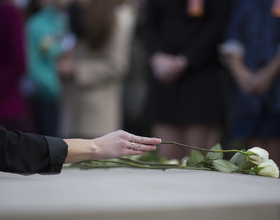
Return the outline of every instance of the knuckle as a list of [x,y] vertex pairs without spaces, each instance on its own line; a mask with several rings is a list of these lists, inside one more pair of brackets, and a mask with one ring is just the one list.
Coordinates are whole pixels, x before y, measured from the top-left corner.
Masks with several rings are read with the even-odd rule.
[[127,136],[127,132],[123,130],[118,130],[119,136],[123,139],[125,139]]

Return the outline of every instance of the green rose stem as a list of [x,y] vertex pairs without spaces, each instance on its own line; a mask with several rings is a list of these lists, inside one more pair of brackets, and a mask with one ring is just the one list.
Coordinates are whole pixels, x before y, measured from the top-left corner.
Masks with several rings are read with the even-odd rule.
[[201,148],[196,147],[183,144],[172,141],[162,141],[161,144],[172,144],[188,148],[197,150],[202,151],[217,153],[221,153],[220,152],[224,153],[233,152],[242,154],[246,156],[248,155],[248,153],[233,149],[231,150],[213,150]]
[[250,173],[255,172],[255,173],[259,172],[259,169],[251,169],[247,170],[242,170],[242,172]]
[[136,161],[131,159],[125,158],[120,158],[118,159],[126,162],[129,162],[130,164],[130,162],[138,164],[153,166],[173,166],[175,167],[179,165],[174,164],[170,164],[166,165],[168,164],[158,163],[151,163],[143,161]]
[[[179,165],[166,164],[152,163],[143,162],[132,160],[125,158],[119,158],[119,160],[123,160],[124,161],[119,161],[113,160],[115,161],[109,160],[93,160],[91,161],[98,162],[103,162],[116,163],[118,164],[131,166],[139,168],[158,169],[162,169],[162,170],[175,168],[178,169],[190,169],[195,170],[193,169],[200,170],[208,170],[210,169],[201,167],[203,168],[186,167],[188,166],[182,167]],[[86,163],[82,163],[82,166],[87,167],[95,167],[96,169],[96,165]],[[115,167],[117,166],[111,165],[104,165],[97,168],[106,168]]]
[[156,166],[152,165],[154,166],[141,165],[141,163],[135,162],[119,161],[103,160],[94,160],[92,161],[99,162],[105,162],[116,163],[124,165],[127,165],[140,168],[146,168],[155,169],[159,169],[176,168],[180,168],[179,166],[169,165]]
[[[197,168],[199,167],[193,167],[193,166],[198,164],[204,162],[204,160],[196,164],[192,164],[191,166],[182,166],[174,164],[170,164],[156,163],[151,163],[142,161],[138,161],[126,158],[119,158],[119,160],[122,160],[130,163],[131,162],[136,164],[140,164],[147,165],[151,166],[151,169],[155,168],[156,169],[168,169],[172,168],[187,169],[205,170],[210,170],[210,169],[203,167]],[[147,167],[146,165],[145,168]]]

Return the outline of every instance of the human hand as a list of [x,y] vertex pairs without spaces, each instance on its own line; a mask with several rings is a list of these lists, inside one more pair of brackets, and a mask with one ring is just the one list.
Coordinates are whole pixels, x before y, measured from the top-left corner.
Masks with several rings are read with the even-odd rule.
[[138,136],[129,133],[121,130],[119,130],[108,134],[98,138],[92,140],[95,149],[94,158],[91,159],[106,159],[119,158],[126,155],[139,155],[143,154],[147,151],[156,150],[156,145],[161,143],[161,140],[157,138],[150,138]]
[[70,51],[62,55],[58,62],[57,67],[57,71],[61,78],[62,79],[67,79],[71,77],[73,75],[75,67],[75,64],[73,56],[73,51]]
[[233,70],[233,75],[239,87],[245,94],[250,95],[256,93],[256,75],[246,67],[244,66],[239,66],[239,67]]
[[268,68],[265,67],[261,69],[256,73],[256,80],[255,84],[256,89],[256,93],[261,96],[265,96],[269,91],[272,86],[275,76],[272,72],[270,72]]
[[170,84],[176,81],[180,76],[182,72],[187,66],[188,61],[186,57],[182,56],[176,56],[167,54],[160,52],[158,52],[151,57],[151,67],[153,71],[155,78],[157,79],[164,84]]

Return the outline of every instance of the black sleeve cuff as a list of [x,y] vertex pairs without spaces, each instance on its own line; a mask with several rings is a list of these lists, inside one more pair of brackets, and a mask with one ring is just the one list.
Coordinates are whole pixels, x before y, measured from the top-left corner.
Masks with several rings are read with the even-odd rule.
[[39,174],[59,174],[65,161],[68,151],[68,146],[64,140],[60,138],[44,136],[47,142],[49,151],[49,162],[48,166]]

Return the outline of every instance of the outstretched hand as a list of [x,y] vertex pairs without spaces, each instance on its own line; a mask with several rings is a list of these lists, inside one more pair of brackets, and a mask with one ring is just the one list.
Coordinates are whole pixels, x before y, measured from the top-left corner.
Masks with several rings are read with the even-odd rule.
[[152,150],[156,150],[156,145],[161,143],[161,139],[156,138],[152,138],[137,136],[121,130],[119,130],[108,134],[98,138],[90,140],[80,139],[64,139],[68,146],[68,154],[66,158],[65,163],[72,163],[79,162],[91,159],[96,159],[94,160],[103,159],[108,159],[119,158],[123,156],[130,155],[140,155]]
[[127,155],[139,155],[143,154],[147,151],[156,150],[156,145],[161,143],[161,140],[156,138],[150,138],[138,136],[129,133],[121,130],[113,132],[93,140],[96,150],[96,156],[92,159],[105,159],[118,158]]

